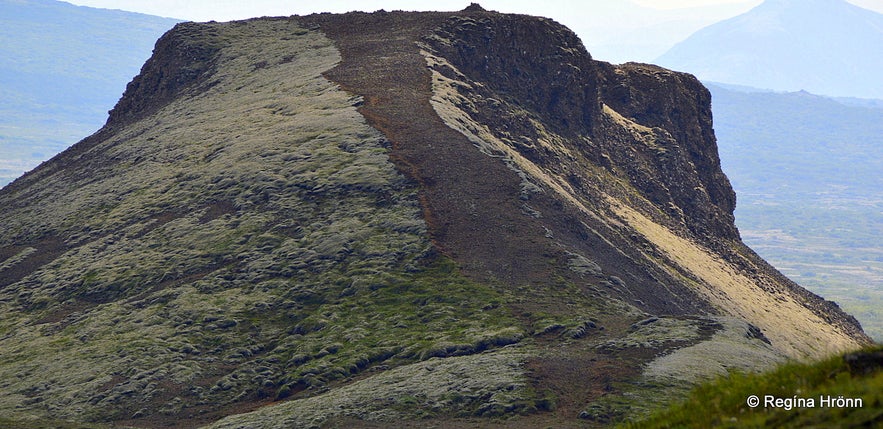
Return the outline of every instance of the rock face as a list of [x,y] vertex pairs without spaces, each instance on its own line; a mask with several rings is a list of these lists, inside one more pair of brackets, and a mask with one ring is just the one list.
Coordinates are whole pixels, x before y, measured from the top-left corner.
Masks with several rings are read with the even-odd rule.
[[515,425],[578,425],[581,418],[608,422],[658,406],[661,390],[733,369],[760,370],[788,358],[814,358],[869,342],[854,319],[784,278],[741,243],[732,216],[736,200],[717,158],[708,93],[694,77],[643,64],[615,66],[593,60],[572,32],[548,19],[488,12],[475,5],[459,13],[375,12],[179,25],[159,40],[154,54],[128,88],[103,129],[2,190],[0,200],[0,305],[3,310],[0,414],[159,427],[172,422],[182,427],[305,427],[327,424],[424,426],[427,418],[451,424],[495,425],[488,417],[520,415]]

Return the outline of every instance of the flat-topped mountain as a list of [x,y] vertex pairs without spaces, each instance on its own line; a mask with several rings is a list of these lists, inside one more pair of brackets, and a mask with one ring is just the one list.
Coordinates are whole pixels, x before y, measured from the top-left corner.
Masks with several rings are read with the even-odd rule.
[[488,12],[476,5],[459,12],[384,12],[260,19],[227,23],[180,23],[157,42],[154,54],[127,88],[104,128],[0,191],[0,351],[0,416],[114,423],[139,427],[384,427],[423,427],[430,421],[449,426],[569,427],[641,414],[695,382],[733,369],[760,370],[787,359],[813,359],[870,342],[853,318],[779,274],[743,244],[733,223],[735,196],[719,165],[708,92],[694,77],[645,64],[612,65],[593,60],[573,32],[548,19]]

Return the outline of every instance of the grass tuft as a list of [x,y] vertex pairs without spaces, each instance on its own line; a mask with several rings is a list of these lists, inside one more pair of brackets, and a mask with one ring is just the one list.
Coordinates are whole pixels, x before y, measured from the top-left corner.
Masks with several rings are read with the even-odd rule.
[[[883,345],[831,358],[815,363],[788,363],[771,372],[756,374],[736,372],[712,382],[697,386],[684,401],[653,414],[644,421],[625,423],[619,427],[637,429],[665,428],[754,427],[804,428],[809,427],[879,427],[883,419]],[[861,398],[862,407],[841,407],[824,406],[821,398]],[[781,406],[765,406],[766,394],[783,400]],[[754,407],[748,406],[748,399],[752,394],[759,397],[760,405]],[[795,398],[813,399],[813,406],[797,406],[798,402]],[[791,405],[786,408],[786,400],[791,400]]]

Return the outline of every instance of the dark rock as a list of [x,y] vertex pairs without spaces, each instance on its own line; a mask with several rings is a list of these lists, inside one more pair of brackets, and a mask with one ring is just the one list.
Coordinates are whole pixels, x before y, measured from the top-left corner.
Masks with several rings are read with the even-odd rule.
[[851,374],[860,376],[867,375],[880,370],[883,368],[883,350],[877,350],[873,351],[863,351],[851,353],[844,356],[844,360],[848,367]]
[[465,12],[486,12],[486,11],[480,4],[476,3],[472,3],[464,9],[462,10]]

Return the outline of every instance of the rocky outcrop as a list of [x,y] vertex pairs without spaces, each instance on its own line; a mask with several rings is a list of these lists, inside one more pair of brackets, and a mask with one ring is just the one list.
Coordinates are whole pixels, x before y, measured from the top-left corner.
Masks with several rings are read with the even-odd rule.
[[212,85],[217,83],[206,82],[210,70],[217,59],[217,54],[225,43],[219,36],[218,32],[210,27],[190,22],[177,25],[158,40],[154,49],[154,54],[144,65],[140,73],[128,84],[124,95],[115,107],[109,113],[108,125],[122,124],[136,120],[158,110],[176,98],[182,96],[186,90],[190,89],[195,92],[204,91]]
[[[738,240],[733,214],[736,202],[736,196],[727,178],[722,172],[712,125],[711,95],[696,78],[687,74],[674,72],[651,65],[630,63],[613,68],[609,66],[604,68],[604,83],[600,96],[603,103],[624,117],[652,130],[650,149],[643,154],[646,165],[642,170],[653,172],[651,177],[641,179],[650,186],[643,186],[633,181],[658,207],[679,219],[691,232],[700,237]],[[626,165],[630,161],[619,154],[619,165]],[[641,176],[640,168],[629,177]]]

